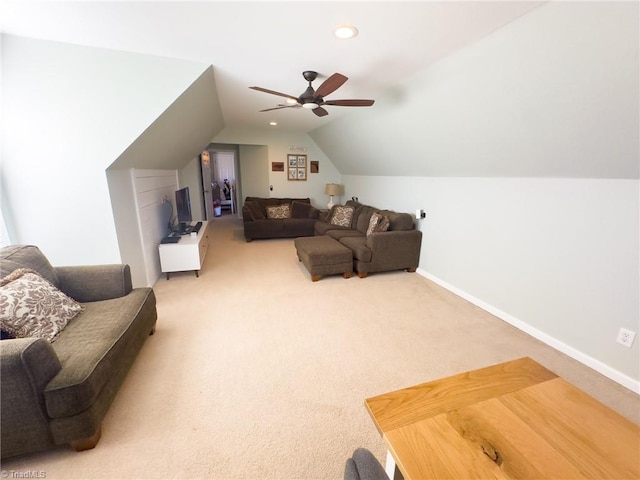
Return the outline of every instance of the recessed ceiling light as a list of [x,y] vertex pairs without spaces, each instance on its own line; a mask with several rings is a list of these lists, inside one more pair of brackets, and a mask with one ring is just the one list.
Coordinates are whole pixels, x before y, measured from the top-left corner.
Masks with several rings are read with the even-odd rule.
[[337,38],[344,39],[348,39],[353,38],[358,35],[358,30],[354,26],[348,25],[343,25],[338,27],[334,30],[334,34]]
[[268,124],[272,126],[277,126],[278,124],[277,122],[273,121],[272,121]]

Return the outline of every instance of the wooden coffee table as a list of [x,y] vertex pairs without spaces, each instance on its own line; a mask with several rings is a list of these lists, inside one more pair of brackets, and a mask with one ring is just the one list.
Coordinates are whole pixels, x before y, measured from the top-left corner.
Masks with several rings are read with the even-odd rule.
[[366,399],[366,407],[390,450],[387,474],[394,475],[395,464],[405,479],[441,479],[480,478],[518,479],[531,478],[607,478],[611,479],[640,478],[640,431],[639,427],[529,358],[515,360]]

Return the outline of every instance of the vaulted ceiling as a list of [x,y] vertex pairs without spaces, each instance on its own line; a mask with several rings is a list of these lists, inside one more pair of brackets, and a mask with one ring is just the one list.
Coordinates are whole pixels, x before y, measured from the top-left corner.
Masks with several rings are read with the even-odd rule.
[[[222,2],[214,1],[192,2],[77,2],[5,0],[2,5],[3,33],[73,44],[187,60],[213,66],[214,82],[225,128],[267,128],[270,121],[278,122],[278,129],[308,133],[342,174],[365,175],[616,178],[639,178],[639,31],[637,2],[424,1],[402,2]],[[282,97],[250,89],[252,85],[296,96],[305,90],[304,69],[320,72],[315,87],[336,71],[350,79],[325,99],[371,98],[377,101],[372,107],[354,108],[331,106],[325,118],[306,110],[289,108],[260,112],[284,102]],[[333,28],[347,23],[356,26],[360,33],[352,40],[335,39]]]
[[[355,109],[344,107],[327,107],[330,115],[320,118],[308,111],[285,109],[262,113],[258,111],[283,104],[284,98],[252,90],[247,87],[257,86],[298,96],[306,89],[307,83],[302,76],[303,70],[314,70],[320,73],[314,88],[335,71],[346,75],[350,79],[327,99],[376,98],[399,81],[440,59],[485,36],[546,2],[459,2],[455,1],[425,2],[171,2],[156,1],[130,2],[110,2],[78,1],[74,2],[7,0],[2,2],[3,33],[82,45],[192,60],[213,65],[218,93],[226,127],[266,127],[270,121],[277,121],[282,129],[309,132]],[[333,29],[343,23],[358,27],[359,35],[350,41],[334,38]]]

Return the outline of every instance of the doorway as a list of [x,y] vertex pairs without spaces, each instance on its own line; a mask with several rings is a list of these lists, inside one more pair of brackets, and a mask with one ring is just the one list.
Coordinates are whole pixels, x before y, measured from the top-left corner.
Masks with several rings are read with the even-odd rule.
[[[223,215],[233,215],[238,213],[238,200],[237,187],[238,177],[236,173],[237,159],[237,150],[230,145],[226,147],[211,144],[207,149],[209,151],[211,160],[210,162],[211,168],[209,169],[210,177],[208,180],[210,183],[213,216],[216,217]],[[203,184],[206,181],[203,174]]]

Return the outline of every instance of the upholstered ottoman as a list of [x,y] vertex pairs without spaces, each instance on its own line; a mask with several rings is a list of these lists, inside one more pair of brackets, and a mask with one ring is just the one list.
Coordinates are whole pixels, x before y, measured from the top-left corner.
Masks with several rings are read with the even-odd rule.
[[312,281],[317,281],[324,275],[337,274],[342,273],[344,278],[351,278],[353,270],[353,256],[352,251],[333,238],[326,236],[316,236],[312,237],[301,237],[295,239],[295,245],[297,254],[299,259],[305,266],[311,275]]

